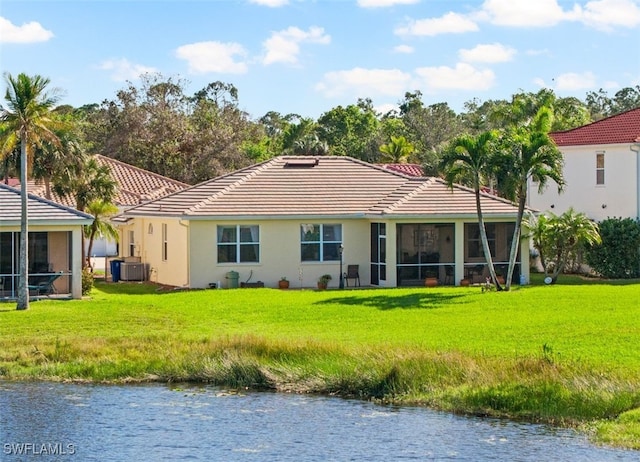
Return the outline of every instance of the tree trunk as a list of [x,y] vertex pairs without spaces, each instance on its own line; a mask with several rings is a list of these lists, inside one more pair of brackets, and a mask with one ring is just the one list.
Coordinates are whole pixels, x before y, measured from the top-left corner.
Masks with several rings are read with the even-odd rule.
[[526,200],[526,184],[520,191],[518,205],[518,212],[514,230],[510,253],[506,284],[506,291],[510,290],[512,278],[515,267],[516,260],[519,246],[520,246],[521,228],[522,219],[523,219]]
[[27,138],[26,133],[21,132],[21,166],[20,173],[21,195],[21,217],[19,257],[19,277],[17,299],[17,310],[25,310],[29,308],[28,271],[28,198],[27,175]]
[[502,287],[498,281],[495,270],[488,242],[481,206],[480,196],[480,192],[478,187],[475,188],[476,204],[477,209],[479,224],[479,228],[483,249],[490,274],[492,280],[495,285],[497,290],[502,290]]

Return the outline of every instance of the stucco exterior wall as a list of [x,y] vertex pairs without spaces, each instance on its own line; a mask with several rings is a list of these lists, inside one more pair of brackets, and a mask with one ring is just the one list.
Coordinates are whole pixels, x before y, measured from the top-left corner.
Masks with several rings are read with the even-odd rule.
[[[551,212],[558,215],[573,207],[576,211],[584,213],[593,220],[600,221],[609,217],[627,217],[636,218],[638,214],[638,173],[637,154],[631,150],[629,144],[613,145],[571,146],[561,148],[564,158],[564,175],[566,184],[564,192],[558,194],[556,182],[549,182],[547,189],[541,194],[537,193],[537,183],[529,183],[529,204],[532,208],[545,212]],[[596,185],[596,155],[600,152],[604,153],[604,185]]]
[[[328,286],[337,287],[339,283],[340,262],[301,262],[300,245],[300,227],[302,223],[327,224],[341,223],[344,252],[343,257],[343,272],[348,264],[360,264],[360,281],[368,281],[369,273],[369,222],[365,220],[328,220],[237,221],[190,221],[190,232],[192,249],[190,267],[191,287],[205,288],[211,283],[220,282],[223,288],[229,286],[226,277],[227,272],[234,271],[239,272],[239,282],[263,282],[266,287],[277,287],[280,277],[287,277],[292,288],[305,288],[316,287],[317,279],[324,274],[331,274],[333,279]],[[260,225],[260,257],[258,263],[217,263],[217,225]]]

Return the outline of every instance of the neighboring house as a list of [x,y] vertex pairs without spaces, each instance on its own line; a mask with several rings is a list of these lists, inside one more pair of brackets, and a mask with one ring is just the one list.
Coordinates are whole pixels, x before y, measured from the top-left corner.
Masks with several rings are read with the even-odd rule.
[[[114,181],[118,184],[117,194],[113,202],[119,208],[121,212],[130,207],[159,198],[168,194],[184,189],[189,185],[102,155],[94,155],[100,166],[108,166]],[[92,251],[93,256],[118,255],[117,244],[113,242],[108,242],[103,239],[95,239]],[[31,193],[45,198],[45,187],[43,183],[30,180],[28,186]],[[76,204],[73,198],[61,197],[52,192],[52,200],[70,207],[75,208]]]
[[390,163],[386,164],[377,164],[386,169],[394,171],[409,176],[413,176],[420,177],[424,176],[424,174],[422,166],[418,164],[400,163]]
[[592,219],[598,221],[611,217],[636,218],[640,216],[640,107],[575,129],[550,134],[564,156],[564,174],[566,185],[563,193],[558,194],[557,185],[551,181],[542,195],[537,192],[538,184],[530,182],[529,206],[535,209],[552,212],[558,215],[573,207],[576,211],[584,213]]
[[[29,230],[29,284],[36,284],[56,272],[62,272],[62,276],[55,281],[55,291],[60,295],[67,295],[74,298],[82,298],[81,238],[83,225],[89,225],[94,220],[91,216],[65,206],[28,194]],[[21,195],[19,190],[0,183],[0,299],[15,299],[18,285],[19,265],[19,246],[21,211]]]
[[[441,284],[453,285],[468,277],[479,283],[487,276],[479,233],[474,192],[464,187],[448,188],[442,179],[408,176],[351,158],[338,156],[282,156],[221,176],[167,196],[129,209],[114,219],[121,230],[121,257],[138,258],[149,268],[149,280],[174,287],[205,288],[220,281],[224,287],[234,287],[237,281],[263,282],[267,287],[277,287],[280,277],[288,277],[292,287],[314,287],[320,275],[331,274],[333,287],[339,286],[340,269],[345,272],[348,265],[358,265],[362,285],[390,287],[423,285],[428,276],[437,277]],[[517,209],[512,203],[484,193],[481,198],[494,260],[501,272],[505,273]],[[529,264],[528,240],[523,240],[520,247],[521,266],[527,281]]]

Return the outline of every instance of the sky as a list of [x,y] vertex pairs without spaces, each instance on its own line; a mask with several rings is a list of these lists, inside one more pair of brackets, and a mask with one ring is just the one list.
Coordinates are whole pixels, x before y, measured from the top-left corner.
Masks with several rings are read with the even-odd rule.
[[[551,88],[560,97],[574,96],[584,100],[588,92],[605,90],[610,97],[622,88],[640,86],[640,0],[178,0],[44,0],[2,0],[0,7],[0,67],[1,73],[39,75],[49,78],[51,87],[60,90],[60,104],[79,106],[116,99],[117,92],[130,84],[140,85],[140,74],[151,73],[185,81],[185,92],[190,95],[216,81],[232,84],[238,89],[238,106],[256,120],[271,111],[316,119],[334,107],[355,104],[359,98],[369,98],[381,113],[398,106],[408,92],[421,92],[424,105],[447,103],[455,112],[463,112],[465,102],[510,99],[513,94]],[[7,85],[3,78],[0,88],[3,96]]]

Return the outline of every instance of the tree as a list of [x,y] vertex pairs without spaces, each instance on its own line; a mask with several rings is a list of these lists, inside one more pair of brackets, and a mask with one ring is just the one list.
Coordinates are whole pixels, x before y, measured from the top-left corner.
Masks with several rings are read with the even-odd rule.
[[[76,164],[70,165],[69,169],[65,170],[64,174],[54,186],[56,193],[62,196],[70,197],[74,199],[76,203],[76,209],[84,212],[92,202],[99,200],[105,203],[111,203],[115,197],[117,190],[117,183],[113,179],[109,167],[98,163],[95,157],[90,156],[88,157],[82,157]],[[82,247],[82,255],[83,269],[87,264],[84,252],[84,241]]]
[[28,167],[32,160],[34,149],[45,142],[60,146],[60,141],[53,131],[58,123],[51,117],[51,112],[59,99],[57,92],[47,93],[47,87],[51,81],[39,75],[31,76],[21,73],[14,77],[8,72],[5,76],[7,87],[5,98],[7,107],[1,109],[0,120],[3,126],[0,153],[1,158],[10,153],[20,143],[21,229],[19,253],[19,275],[17,306],[17,310],[26,310],[29,306],[28,277],[28,189],[27,185]]
[[511,246],[508,271],[506,279],[506,290],[510,289],[513,274],[520,243],[522,225],[527,199],[528,184],[530,180],[537,182],[539,192],[543,191],[549,180],[554,180],[560,192],[565,184],[562,171],[563,163],[562,155],[548,134],[552,121],[552,114],[550,109],[544,106],[537,110],[533,117],[529,119],[529,110],[516,98],[513,103],[514,108],[511,114],[516,116],[503,134],[502,143],[503,149],[500,155],[494,157],[494,164],[498,180],[498,188],[505,197],[517,203],[518,211]]
[[449,147],[445,152],[440,163],[440,170],[449,186],[453,187],[454,183],[462,181],[470,182],[474,190],[480,235],[484,254],[492,280],[498,290],[503,290],[498,281],[490,250],[482,211],[480,190],[483,185],[491,163],[491,158],[494,151],[497,138],[497,133],[493,131],[488,131],[476,136],[468,135],[462,135],[454,139]]
[[384,155],[380,158],[383,162],[394,163],[407,163],[411,156],[415,151],[414,146],[403,136],[396,137],[392,135],[389,143],[380,146],[380,152]]
[[609,218],[599,223],[599,230],[602,242],[586,247],[586,261],[595,271],[607,278],[636,278],[640,276],[640,220],[628,218]]
[[118,212],[118,207],[112,203],[100,199],[96,199],[87,205],[86,212],[92,215],[94,219],[91,225],[85,226],[84,231],[84,235],[88,240],[88,247],[86,260],[88,268],[93,271],[90,258],[92,254],[93,244],[97,235],[113,241],[118,241],[118,230],[107,220]]
[[551,277],[552,284],[556,282],[559,275],[564,272],[567,264],[584,246],[592,246],[601,243],[601,239],[598,229],[598,225],[587,217],[584,213],[577,213],[571,208],[559,216],[553,214],[536,216],[532,214],[526,224],[531,236],[534,248],[538,251],[545,277]]

